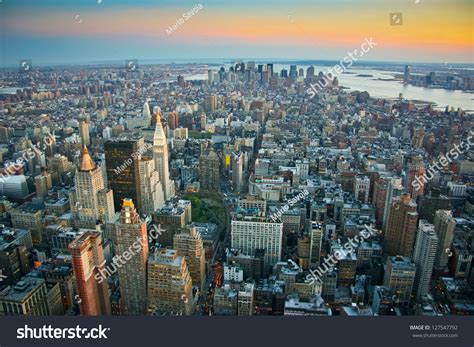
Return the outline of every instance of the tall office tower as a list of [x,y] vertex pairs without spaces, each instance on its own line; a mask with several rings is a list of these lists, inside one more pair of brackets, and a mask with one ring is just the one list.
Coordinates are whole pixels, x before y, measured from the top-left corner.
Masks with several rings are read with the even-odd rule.
[[438,242],[438,238],[435,233],[434,226],[425,220],[420,220],[416,241],[414,255],[414,261],[416,265],[415,289],[417,294],[417,299],[419,300],[429,292],[430,283],[435,259]]
[[404,74],[404,82],[405,84],[409,83],[410,79],[410,69],[408,65],[405,65]]
[[217,96],[215,95],[208,95],[205,97],[204,104],[204,109],[208,114],[216,111],[217,107]]
[[320,265],[320,261],[322,244],[323,232],[323,227],[322,223],[313,221],[311,224],[310,238],[311,242],[310,253],[310,267],[315,268]]
[[206,279],[205,260],[205,252],[202,239],[200,234],[194,226],[188,226],[183,232],[174,236],[173,248],[178,251],[178,255],[184,257],[188,266],[193,285],[199,287],[201,292],[205,290]]
[[170,199],[175,196],[175,190],[174,181],[170,180],[169,169],[168,146],[166,137],[162,126],[161,119],[157,117],[157,122],[153,140],[153,155],[155,162],[155,167],[159,174],[159,178],[161,183],[164,195],[166,201]]
[[[414,129],[414,133],[412,137],[412,145],[416,148],[422,148],[423,146],[424,141],[425,137],[425,131],[423,127],[419,127],[421,128],[416,128]],[[423,163],[422,157],[419,155],[415,155],[412,160],[412,166],[417,165],[421,166]],[[424,164],[423,167],[424,169]]]
[[267,66],[267,71],[269,72],[269,76],[272,77],[274,73],[274,64],[272,63],[268,63]]
[[86,120],[85,120],[79,123],[79,130],[80,136],[83,146],[90,146],[89,124]]
[[410,193],[412,198],[416,200],[418,196],[422,196],[424,193],[424,181],[419,178],[424,177],[426,173],[426,171],[422,156],[416,154],[412,159],[409,169],[406,189]]
[[214,83],[214,71],[209,69],[208,72],[208,84],[211,85]]
[[34,181],[36,190],[37,197],[44,197],[48,194],[48,190],[52,188],[52,179],[51,175],[48,171],[47,169],[42,169],[40,175],[36,176]]
[[264,250],[264,265],[266,270],[268,270],[281,259],[283,230],[283,223],[274,223],[270,218],[252,217],[247,216],[231,221],[231,247],[238,250],[247,255],[252,256],[256,255],[257,250]]
[[335,298],[335,296],[337,285],[337,272],[333,269],[331,268],[328,272],[324,273],[323,276],[322,283],[323,281],[322,289],[322,293],[321,293],[325,301],[333,302]]
[[120,286],[120,291],[123,302],[123,313],[131,315],[141,315],[146,314],[147,306],[147,294],[146,275],[148,255],[148,248],[147,229],[146,222],[141,221],[137,212],[131,199],[124,199],[121,213],[118,220],[114,222],[111,236],[114,244],[115,255],[122,257],[126,260],[118,269],[118,275]]
[[145,118],[151,118],[151,114],[150,109],[148,102],[145,102],[143,106],[142,115]]
[[174,129],[178,128],[179,121],[179,117],[177,112],[175,111],[173,111],[169,114],[168,119],[168,126],[170,130],[174,130]]
[[207,121],[207,117],[205,113],[203,112],[200,117],[200,128],[201,130],[205,130],[206,128]]
[[164,206],[164,194],[159,179],[159,173],[155,169],[155,162],[153,158],[149,157],[142,157],[139,161],[139,177],[141,196],[140,195],[141,201],[142,213],[148,215]]
[[411,257],[394,256],[387,258],[384,281],[383,285],[389,288],[396,296],[396,301],[405,305],[410,304],[416,271],[416,266]]
[[200,185],[201,189],[211,190],[215,191],[220,190],[220,162],[219,158],[216,153],[211,146],[210,150],[204,150],[201,155],[199,159],[199,177]]
[[290,65],[289,77],[293,80],[296,80],[298,76],[297,66],[295,65]]
[[384,214],[386,197],[388,190],[390,179],[385,177],[381,177],[374,182],[374,187],[373,191],[372,202],[374,205],[376,213],[376,217],[377,225],[381,226],[383,222],[383,218]]
[[178,86],[179,86],[183,88],[187,85],[186,84],[184,77],[181,75],[179,75],[177,79]]
[[100,167],[96,165],[89,153],[86,146],[84,146],[83,153],[81,158],[79,167],[76,172],[75,179],[75,191],[71,192],[69,196],[71,206],[71,210],[78,226],[85,228],[92,228],[94,229],[98,220],[107,221],[113,217],[114,213],[112,201],[114,196],[112,190],[105,188],[102,171]]
[[57,152],[57,148],[56,137],[50,133],[43,138],[43,144],[41,145],[45,146],[45,151],[46,157],[50,157],[54,156]]
[[421,219],[425,219],[432,224],[434,222],[435,214],[437,210],[451,210],[451,202],[450,198],[445,195],[442,195],[438,188],[432,188],[429,194],[421,197],[420,200],[420,207],[419,211]]
[[114,203],[115,211],[118,212],[121,210],[122,200],[126,198],[132,199],[137,204],[137,210],[142,213],[139,167],[138,154],[143,152],[144,142],[144,138],[134,139],[128,139],[122,138],[120,139],[112,139],[104,143],[104,147],[106,166],[107,177],[109,186],[114,192]]
[[315,69],[314,66],[311,66],[307,68],[306,73],[306,78],[310,78],[314,77],[315,73]]
[[297,243],[297,248],[298,264],[303,270],[307,270],[309,268],[309,264],[311,248],[311,242],[309,233],[305,232],[303,232],[298,236]]
[[241,192],[243,187],[243,154],[241,153],[232,153],[232,185],[235,193],[236,192]]
[[439,210],[435,212],[434,225],[434,229],[438,237],[438,245],[435,258],[434,267],[443,269],[443,268],[447,267],[449,258],[448,253],[452,243],[454,235],[454,231],[456,226],[456,220],[454,219],[450,210]]
[[58,177],[58,182],[63,183],[68,180],[67,179],[66,180],[63,174],[64,174],[72,171],[73,169],[72,163],[66,158],[68,157],[58,154],[57,154],[52,157],[48,158],[48,169],[52,172],[56,172]]
[[404,194],[399,198],[394,199],[390,208],[390,214],[388,224],[384,234],[385,248],[385,253],[391,256],[395,255],[412,256],[416,232],[418,218],[417,207],[416,203],[413,202],[408,194]]
[[391,206],[393,198],[398,197],[402,195],[403,191],[402,179],[398,177],[391,177],[389,184],[388,182],[387,193],[385,194],[385,198],[384,211],[382,225],[384,231],[386,227],[389,219],[390,214],[389,213]]
[[88,231],[83,234],[69,245],[69,251],[72,257],[72,263],[76,281],[77,291],[80,301],[80,311],[82,315],[111,315],[111,309],[107,285],[107,281],[104,280],[100,281],[105,270],[105,260],[102,245],[102,238],[100,233]]
[[169,315],[191,315],[193,307],[192,288],[192,281],[185,258],[178,255],[177,250],[161,249],[150,255],[148,262],[148,295],[149,305],[148,310],[149,314],[156,315],[168,314]]

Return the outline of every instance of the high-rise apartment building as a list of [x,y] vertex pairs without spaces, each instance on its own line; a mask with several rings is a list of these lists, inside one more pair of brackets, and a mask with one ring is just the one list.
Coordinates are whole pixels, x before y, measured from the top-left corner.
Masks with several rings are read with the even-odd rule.
[[192,281],[185,258],[178,255],[177,250],[161,249],[150,255],[148,262],[148,298],[149,302],[148,313],[154,315],[190,315],[193,309],[192,286]]
[[215,95],[209,95],[205,97],[204,104],[204,109],[207,113],[211,113],[215,111],[217,108],[217,96]]
[[102,237],[100,233],[88,231],[83,234],[69,245],[69,251],[72,257],[73,269],[76,281],[77,292],[79,300],[80,311],[82,315],[111,315],[111,309],[107,283],[102,277],[105,272],[105,261],[102,244]]
[[311,222],[310,239],[310,268],[317,268],[320,264],[320,260],[322,244],[323,234],[323,227],[322,223],[313,221]]
[[402,195],[404,189],[402,183],[402,179],[398,177],[393,177],[389,179],[387,191],[385,195],[385,200],[383,216],[382,226],[385,231],[390,215],[390,210],[393,198],[398,197]]
[[430,223],[434,223],[435,214],[437,210],[451,210],[451,203],[449,197],[440,193],[442,192],[437,188],[432,188],[430,193],[420,198],[420,207],[419,209],[420,219],[426,219]]
[[153,217],[155,225],[159,226],[161,233],[158,238],[158,242],[162,245],[172,247],[173,245],[174,235],[182,232],[187,224],[191,223],[192,221],[191,201],[187,200],[179,200],[177,201],[173,200],[167,202],[164,207],[154,212]]
[[79,167],[76,172],[75,179],[75,191],[71,192],[69,196],[71,207],[77,226],[87,228],[94,228],[98,220],[107,221],[112,218],[114,213],[113,206],[113,194],[112,190],[105,188],[102,171],[101,167],[96,165],[89,153],[86,146],[84,146],[83,153],[81,158]]
[[146,314],[147,306],[147,294],[146,275],[148,255],[148,250],[147,227],[145,222],[140,220],[140,218],[131,199],[124,199],[121,213],[117,214],[119,218],[114,224],[111,235],[114,243],[115,255],[124,258],[125,262],[118,267],[118,274],[120,285],[120,289],[123,305],[122,310],[125,314],[134,315]]
[[387,258],[384,281],[383,285],[389,288],[396,296],[396,302],[406,305],[411,301],[412,291],[413,289],[416,271],[416,267],[411,257],[394,256]]
[[436,253],[438,242],[438,238],[435,233],[434,226],[425,220],[420,220],[416,241],[414,255],[414,261],[416,265],[416,274],[414,286],[416,291],[417,299],[419,300],[424,296],[429,293],[430,284]]
[[200,185],[201,189],[212,190],[220,190],[219,174],[220,176],[220,162],[219,158],[212,148],[209,150],[204,150],[199,159],[199,177]]
[[199,287],[200,291],[204,291],[206,279],[205,258],[205,252],[202,237],[195,227],[191,225],[184,229],[181,233],[174,235],[174,249],[177,250],[179,256],[183,256],[185,259],[192,279],[193,285]]
[[276,263],[281,260],[283,229],[283,223],[277,223],[268,218],[254,217],[242,217],[231,222],[231,244],[233,249],[236,249],[250,256],[254,256],[256,254],[256,250],[264,250],[264,261],[266,269],[270,268]]
[[413,256],[413,251],[415,238],[418,218],[417,207],[416,203],[411,200],[410,195],[406,194],[393,200],[390,207],[388,223],[386,228],[384,237],[385,245],[385,254],[394,256],[392,255]]

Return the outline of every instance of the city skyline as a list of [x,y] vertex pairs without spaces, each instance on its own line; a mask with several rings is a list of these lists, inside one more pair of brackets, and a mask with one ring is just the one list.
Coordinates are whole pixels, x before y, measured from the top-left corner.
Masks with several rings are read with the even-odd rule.
[[102,0],[76,1],[72,4],[48,0],[39,2],[20,0],[15,2],[5,1],[0,4],[2,20],[1,66],[13,66],[21,59],[32,59],[37,65],[86,63],[94,61],[114,61],[135,58],[143,60],[152,59],[201,59],[272,59],[303,60],[340,60],[368,37],[372,37],[378,45],[364,60],[370,61],[460,63],[472,63],[473,59],[472,7],[468,0],[458,0],[448,3],[441,1],[395,1],[385,5],[371,0],[360,0],[356,4],[346,0],[313,2],[301,0],[295,2],[281,1],[275,2],[263,1],[256,5],[247,0],[231,4],[220,1],[182,1],[178,6],[169,1],[114,1]]

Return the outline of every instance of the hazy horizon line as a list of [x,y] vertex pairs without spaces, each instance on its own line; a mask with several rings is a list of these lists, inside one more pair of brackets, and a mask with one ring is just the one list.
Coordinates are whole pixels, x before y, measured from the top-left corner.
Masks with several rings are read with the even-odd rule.
[[[108,64],[115,65],[123,65],[128,60],[138,60],[138,65],[160,65],[201,63],[216,64],[222,63],[227,64],[241,62],[256,62],[277,63],[281,64],[288,63],[311,63],[315,62],[322,63],[337,63],[341,59],[319,59],[297,58],[207,58],[143,58],[145,59],[131,57],[128,59],[113,59],[80,61],[44,62],[35,63],[35,59],[26,58],[20,59],[15,63],[0,64],[0,69],[6,69],[18,67],[19,62],[23,60],[31,60],[32,68],[38,67],[47,68],[47,67],[93,65],[104,65]],[[360,65],[380,64],[407,65],[413,66],[420,65],[436,65],[447,66],[448,63],[451,66],[466,67],[470,67],[474,68],[474,63],[470,62],[454,63],[447,62],[421,61],[402,61],[380,60],[360,60],[353,63],[353,66]],[[150,63],[155,61],[166,61],[166,63]]]

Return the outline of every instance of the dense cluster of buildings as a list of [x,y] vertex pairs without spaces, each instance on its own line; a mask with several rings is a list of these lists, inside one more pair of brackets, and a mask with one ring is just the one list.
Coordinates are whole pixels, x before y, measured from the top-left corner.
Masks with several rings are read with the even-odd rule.
[[[272,63],[241,62],[210,71],[204,80],[186,80],[181,74],[171,81],[169,65],[143,66],[133,71],[118,67],[84,67],[43,69],[26,72],[4,71],[1,80],[6,87],[18,87],[12,94],[0,92],[0,220],[0,315],[325,315],[474,315],[474,114],[450,107],[440,111],[430,104],[398,98],[389,99],[373,98],[366,92],[348,92],[334,80],[314,96],[307,94],[308,86],[324,79],[324,74],[292,65],[289,70],[276,71]],[[364,239],[360,235],[367,230],[377,230]],[[321,275],[317,281],[309,279],[314,271]]]

